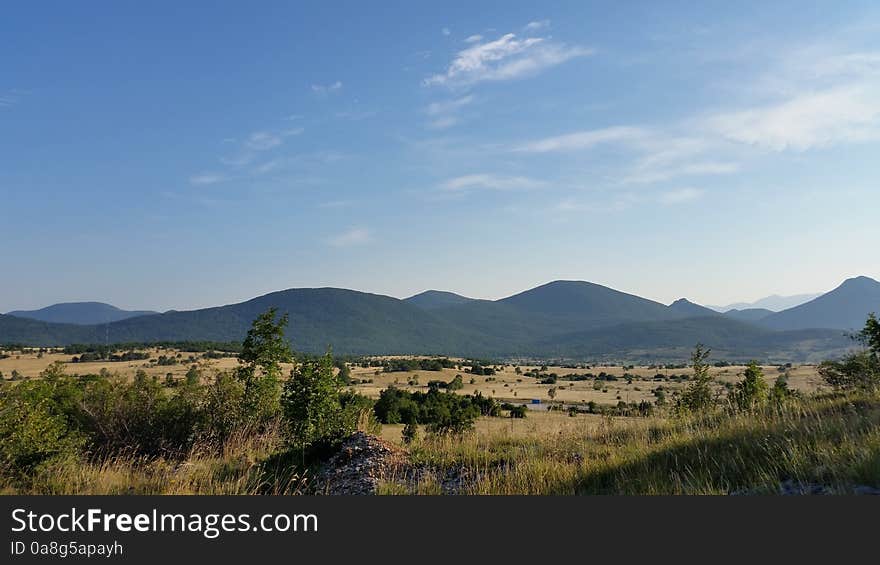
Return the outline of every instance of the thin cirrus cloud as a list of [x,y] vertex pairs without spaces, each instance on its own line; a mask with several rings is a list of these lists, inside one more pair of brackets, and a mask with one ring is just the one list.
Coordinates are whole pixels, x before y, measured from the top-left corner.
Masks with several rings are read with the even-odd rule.
[[694,188],[680,188],[662,193],[659,197],[659,201],[663,204],[669,205],[678,204],[689,202],[699,199],[705,194],[705,190]]
[[705,123],[708,130],[727,139],[765,149],[776,151],[790,150],[803,151],[844,143],[864,142],[880,138],[880,85],[850,84],[813,92],[799,94],[781,103],[715,115],[707,119]]
[[764,94],[776,99],[716,113],[700,121],[704,130],[727,140],[770,151],[806,151],[842,144],[880,140],[880,52],[851,50],[820,43],[786,50],[757,83],[765,85]]
[[534,21],[529,22],[524,28],[525,30],[530,31],[535,31],[549,27],[551,21],[545,18],[544,20]]
[[546,186],[546,182],[522,176],[509,176],[485,173],[479,173],[460,176],[449,179],[440,184],[440,188],[445,191],[460,192],[475,190],[497,190],[502,191],[539,189]]
[[324,95],[332,93],[337,92],[342,89],[343,83],[338,80],[330,84],[325,85],[321,84],[312,84],[311,87],[312,92],[318,95]]
[[427,124],[429,129],[444,129],[457,124],[460,120],[459,114],[462,109],[472,103],[474,99],[472,95],[465,96],[445,101],[431,103],[426,107],[425,112],[431,119]]
[[627,126],[615,126],[606,128],[580,131],[572,133],[544,138],[516,146],[513,151],[531,153],[542,153],[588,149],[603,143],[620,142],[633,142],[642,140],[648,137],[648,131],[642,128]]
[[740,164],[732,162],[725,162],[708,161],[704,162],[687,163],[666,167],[639,167],[633,172],[623,178],[621,182],[639,184],[660,182],[684,176],[700,176],[733,174],[740,171]]
[[466,43],[476,43],[482,40],[483,36],[479,34],[475,34],[468,37],[463,41]]
[[190,177],[189,181],[191,185],[202,186],[211,185],[223,182],[227,179],[225,175],[219,173],[207,172],[205,173],[201,173]]
[[278,130],[265,130],[253,132],[247,136],[234,153],[221,158],[220,161],[224,164],[231,167],[240,167],[248,165],[254,162],[260,154],[274,149],[280,146],[285,142],[287,138],[300,135],[306,130],[301,127]]
[[511,80],[533,75],[545,69],[561,64],[574,58],[591,55],[594,51],[583,47],[563,45],[541,37],[528,37],[520,39],[513,33],[509,33],[493,41],[479,43],[458,52],[445,71],[424,79],[423,85],[428,86],[442,85],[449,86],[463,86],[485,81],[498,81]]
[[18,103],[20,99],[18,95],[15,91],[11,91],[4,93],[0,94],[0,107],[9,107],[14,105]]
[[326,243],[332,247],[341,248],[349,247],[366,244],[372,241],[373,238],[372,233],[369,229],[361,227],[354,227],[332,236],[326,239]]

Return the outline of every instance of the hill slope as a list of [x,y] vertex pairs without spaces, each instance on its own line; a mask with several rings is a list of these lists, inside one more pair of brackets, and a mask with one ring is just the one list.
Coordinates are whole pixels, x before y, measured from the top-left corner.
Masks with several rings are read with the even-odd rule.
[[153,311],[126,311],[109,304],[98,302],[72,302],[55,304],[41,309],[28,311],[22,310],[7,313],[7,315],[41,321],[54,323],[88,325],[108,323],[139,316],[158,314]]
[[753,302],[741,302],[725,305],[727,306],[707,306],[710,308],[719,312],[726,312],[730,310],[765,309],[776,312],[791,308],[807,302],[821,295],[823,293],[811,293],[787,296],[772,295],[757,300]]
[[0,343],[19,343],[44,346],[78,343],[181,341],[188,340],[241,341],[255,316],[273,306],[290,317],[288,335],[297,351],[320,353],[330,346],[340,354],[438,354],[478,357],[532,358],[682,360],[698,341],[714,349],[716,358],[743,359],[752,357],[784,361],[813,360],[840,352],[851,345],[840,330],[777,331],[721,315],[682,299],[669,306],[587,282],[558,281],[498,301],[470,300],[427,310],[407,300],[335,288],[292,289],[268,294],[242,303],[191,311],[169,312],[92,326],[51,323],[0,315]]
[[759,321],[761,325],[772,329],[783,330],[814,328],[830,328],[848,330],[855,330],[863,327],[867,315],[872,312],[880,313],[880,282],[863,276],[849,279],[833,290],[804,304],[771,315]]
[[459,305],[474,300],[451,292],[433,290],[429,290],[404,299],[404,302],[412,304],[426,310],[431,310]]
[[775,313],[771,310],[762,308],[748,308],[743,310],[734,309],[724,312],[724,315],[730,318],[742,321],[753,322],[759,321]]
[[718,312],[691,302],[685,298],[681,298],[668,306],[668,309],[675,317],[684,318],[710,316],[719,316]]
[[558,321],[577,325],[581,328],[596,327],[629,321],[644,321],[674,318],[676,316],[663,304],[596,284],[582,281],[555,281],[498,301],[523,313],[553,318]]

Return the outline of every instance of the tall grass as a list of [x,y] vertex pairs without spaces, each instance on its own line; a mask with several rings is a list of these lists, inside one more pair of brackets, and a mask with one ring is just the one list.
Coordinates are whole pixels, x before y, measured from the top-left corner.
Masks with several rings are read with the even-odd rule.
[[[782,406],[745,413],[720,412],[700,417],[602,418],[597,424],[595,419],[542,434],[515,435],[504,427],[486,434],[428,438],[410,447],[411,468],[385,480],[378,491],[383,494],[676,494],[725,494],[739,491],[755,493],[776,492],[781,481],[823,485],[834,492],[847,493],[856,485],[880,487],[880,397],[860,395],[836,395],[791,401]],[[0,493],[63,494],[296,494],[308,491],[298,453],[288,451],[277,426],[258,433],[239,432],[221,453],[214,445],[197,445],[185,459],[144,458],[132,455],[93,456],[90,460],[62,460],[40,468],[31,478],[0,484]]]
[[0,493],[7,494],[235,494],[298,494],[306,484],[299,467],[293,463],[295,456],[287,452],[278,426],[271,426],[258,432],[242,430],[229,439],[223,451],[208,443],[196,444],[186,458],[149,458],[133,454],[96,455],[84,461],[73,458],[59,460],[38,468],[34,474],[25,480],[8,480],[0,486]]
[[[485,437],[471,436],[457,440],[444,438],[426,440],[412,451],[416,465],[430,470],[434,476],[447,477],[459,475],[459,492],[466,494],[726,494],[732,492],[776,492],[781,481],[822,485],[835,492],[846,493],[855,485],[880,486],[880,401],[875,397],[852,397],[838,396],[792,402],[777,408],[745,413],[719,413],[711,416],[682,418],[658,418],[624,421],[605,418],[600,426],[584,432],[572,430],[544,438],[513,438],[502,432]],[[418,479],[410,492],[424,490]],[[390,494],[401,489],[387,486],[382,489]]]

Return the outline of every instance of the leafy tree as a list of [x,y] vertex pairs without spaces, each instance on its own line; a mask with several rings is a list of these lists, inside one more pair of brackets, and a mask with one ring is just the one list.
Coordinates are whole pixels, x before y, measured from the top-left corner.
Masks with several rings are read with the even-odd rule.
[[347,385],[351,383],[351,371],[348,365],[345,362],[341,361],[336,363],[338,370],[337,378],[342,385]]
[[693,369],[693,377],[691,382],[678,398],[676,407],[679,412],[701,412],[707,410],[713,406],[715,402],[710,385],[712,378],[709,372],[711,366],[706,362],[711,352],[702,344],[697,344],[691,358]]
[[839,361],[825,361],[819,365],[818,371],[827,384],[839,390],[858,390],[873,392],[880,389],[880,322],[872,312],[868,318],[864,327],[855,337],[866,346],[866,350],[851,354]]
[[244,415],[253,421],[260,423],[265,422],[278,414],[280,406],[282,363],[292,363],[293,356],[285,336],[285,329],[288,323],[288,314],[283,314],[276,323],[276,308],[271,308],[255,319],[243,343],[239,359],[240,366],[235,370],[236,377],[242,382],[244,389],[242,398]]
[[769,395],[768,386],[766,382],[762,371],[755,361],[752,361],[745,370],[743,380],[735,384],[731,396],[731,401],[734,407],[740,410],[746,411],[751,410],[764,404],[768,399]]
[[213,440],[220,451],[224,450],[233,433],[243,425],[244,418],[242,409],[244,405],[244,385],[239,379],[227,372],[221,372],[216,375],[212,384],[205,389],[205,418],[202,433],[208,440]]
[[294,367],[285,385],[282,400],[282,410],[288,428],[290,441],[304,450],[312,445],[328,446],[354,431],[354,423],[344,416],[340,401],[340,384],[334,373],[332,357],[329,352],[317,361],[307,360]]
[[463,380],[461,375],[457,374],[453,379],[446,384],[446,389],[450,391],[459,390],[463,388]]
[[859,334],[858,337],[869,349],[874,360],[877,361],[880,359],[880,322],[874,313],[871,313],[868,318],[864,327]]
[[201,372],[196,365],[192,365],[185,375],[185,383],[190,386],[194,386],[199,384],[201,380]]
[[405,444],[409,445],[415,443],[418,439],[418,425],[414,417],[411,417],[404,427],[402,431],[402,439]]

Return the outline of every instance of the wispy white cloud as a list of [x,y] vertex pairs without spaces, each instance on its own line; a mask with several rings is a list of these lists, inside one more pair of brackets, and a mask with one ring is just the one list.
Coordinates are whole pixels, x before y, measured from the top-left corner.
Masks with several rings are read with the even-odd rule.
[[431,116],[439,115],[457,111],[472,102],[474,97],[471,95],[461,97],[441,102],[435,102],[428,105],[426,109],[427,114]]
[[277,148],[283,144],[287,138],[300,135],[306,130],[301,127],[276,130],[263,130],[250,133],[241,143],[234,154],[221,157],[220,161],[224,164],[231,167],[242,167],[253,163],[261,153],[269,151]]
[[334,235],[326,239],[326,243],[331,246],[340,248],[366,244],[372,241],[373,237],[371,230],[363,227],[352,227],[352,228]]
[[791,150],[804,151],[844,143],[860,142],[880,139],[880,85],[851,84],[814,92],[805,92],[780,103],[715,115],[706,120],[707,129],[730,140],[776,151]]
[[441,33],[445,36],[449,36],[451,34],[451,30],[447,27],[445,27],[441,29]]
[[325,85],[321,84],[312,84],[311,87],[312,92],[319,95],[324,95],[332,93],[337,92],[342,89],[343,85],[341,81],[338,80],[330,84]]
[[725,175],[739,172],[741,168],[739,163],[716,161],[688,162],[665,167],[637,167],[633,172],[622,179],[623,183],[653,183],[665,181],[675,178],[686,176],[696,176]]
[[649,135],[648,131],[642,128],[629,126],[616,126],[601,129],[585,130],[567,134],[545,138],[522,144],[514,148],[515,152],[540,153],[570,151],[588,149],[603,143],[626,142],[631,142],[645,139]]
[[332,201],[321,202],[316,206],[323,209],[335,209],[347,207],[351,206],[354,202],[350,200],[330,200]]
[[219,183],[228,180],[226,176],[220,173],[212,172],[206,172],[190,177],[189,182],[193,185],[210,185]]
[[841,144],[858,143],[880,139],[880,51],[865,51],[848,47],[846,39],[839,38],[780,48],[769,58],[766,68],[748,81],[749,87],[732,86],[731,91],[740,98],[739,104],[731,108],[719,110],[702,119],[699,124],[710,134],[766,151],[808,151]]
[[553,42],[547,38],[533,37],[518,39],[515,34],[509,33],[495,40],[483,43],[478,43],[459,52],[443,73],[436,74],[424,80],[423,84],[427,86],[437,85],[460,86],[486,81],[497,81],[510,80],[533,75],[543,70],[560,64],[574,58],[592,54],[593,50],[577,46],[570,46]]
[[468,37],[463,41],[466,43],[475,43],[481,41],[483,38],[483,36],[479,34],[475,34]]
[[247,139],[245,143],[245,148],[255,151],[264,151],[280,145],[283,141],[281,136],[267,131],[259,131],[251,134]]
[[20,98],[16,93],[12,92],[6,92],[1,94],[0,95],[0,107],[7,107],[12,106],[18,103]]
[[426,114],[431,118],[427,125],[431,129],[444,129],[453,126],[460,122],[459,112],[465,107],[471,104],[475,98],[471,95],[461,97],[432,103],[427,106],[425,110]]
[[544,20],[534,21],[529,22],[524,28],[525,30],[530,31],[535,31],[543,29],[549,27],[551,21],[545,18]]
[[705,194],[705,190],[694,188],[681,188],[661,193],[658,200],[663,204],[670,205],[684,203],[700,199]]
[[455,177],[447,180],[440,184],[440,189],[447,191],[467,191],[476,189],[489,190],[529,190],[545,187],[546,182],[522,176],[508,176],[485,173],[479,173]]

